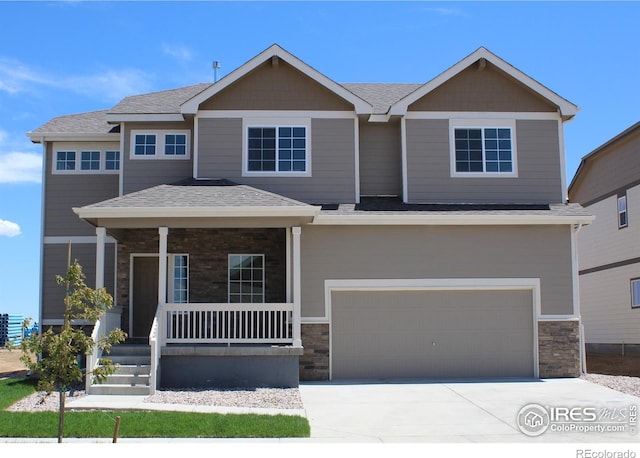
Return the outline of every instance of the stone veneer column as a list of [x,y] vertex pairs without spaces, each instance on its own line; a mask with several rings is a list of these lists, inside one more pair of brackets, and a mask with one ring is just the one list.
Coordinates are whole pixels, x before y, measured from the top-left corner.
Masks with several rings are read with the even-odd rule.
[[581,373],[580,356],[579,320],[566,320],[564,321],[542,321],[538,323],[539,373],[539,378],[579,377]]
[[300,380],[305,381],[318,381],[329,380],[329,323],[315,323],[313,324],[302,324],[301,330],[304,347],[304,354],[299,358]]

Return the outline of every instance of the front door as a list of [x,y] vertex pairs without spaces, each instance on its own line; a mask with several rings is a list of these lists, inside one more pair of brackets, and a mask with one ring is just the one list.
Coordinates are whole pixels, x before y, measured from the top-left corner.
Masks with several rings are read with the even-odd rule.
[[147,338],[149,335],[158,304],[158,275],[159,265],[157,256],[133,256],[133,285],[131,293],[133,322],[132,337],[137,338]]

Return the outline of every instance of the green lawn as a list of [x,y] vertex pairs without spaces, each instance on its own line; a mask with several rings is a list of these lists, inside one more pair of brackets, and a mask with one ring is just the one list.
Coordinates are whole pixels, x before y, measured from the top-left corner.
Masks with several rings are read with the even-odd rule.
[[[307,419],[297,416],[278,415],[274,416],[265,415],[209,414],[174,412],[140,411],[128,411],[108,412],[89,411],[85,412],[66,412],[65,417],[64,437],[73,438],[109,438],[113,436],[116,415],[121,417],[119,438],[264,438],[309,437],[310,429]],[[35,382],[28,379],[0,379],[0,437],[57,438],[58,412],[7,412],[5,409],[20,399],[35,391]]]

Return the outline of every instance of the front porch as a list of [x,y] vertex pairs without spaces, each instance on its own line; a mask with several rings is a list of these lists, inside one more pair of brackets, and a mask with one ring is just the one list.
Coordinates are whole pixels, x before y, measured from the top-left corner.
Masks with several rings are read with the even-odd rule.
[[[158,388],[298,386],[299,358],[302,354],[300,296],[300,226],[309,222],[318,210],[314,207],[244,186],[224,184],[208,186],[165,185],[78,209],[78,215],[96,226],[96,288],[104,285],[104,249],[107,233],[117,240],[117,265],[116,308],[93,329],[96,337],[110,326],[119,326],[139,342],[143,338],[150,345],[149,384],[151,394]],[[97,352],[88,358],[86,367],[93,367],[101,356]],[[197,199],[207,202],[207,206],[185,209]],[[243,202],[229,207],[227,200]],[[147,209],[139,204],[152,204]]]

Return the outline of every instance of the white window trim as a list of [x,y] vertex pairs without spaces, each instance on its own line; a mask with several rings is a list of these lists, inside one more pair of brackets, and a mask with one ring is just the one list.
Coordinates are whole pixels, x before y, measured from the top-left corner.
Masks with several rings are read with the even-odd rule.
[[[243,118],[242,135],[242,177],[308,177],[312,176],[311,163],[311,118],[288,117],[282,118],[266,118]],[[305,146],[305,158],[306,166],[304,172],[294,171],[248,171],[248,128],[264,128],[266,127],[272,128],[285,127],[303,127],[306,129]],[[278,159],[276,156],[276,164]]]
[[630,280],[630,293],[631,307],[632,309],[636,309],[640,308],[640,298],[638,298],[638,303],[634,305],[634,283],[636,282],[640,282],[640,278],[633,278],[631,279]]
[[[168,129],[166,130],[132,130],[130,134],[129,159],[132,160],[188,160],[191,156],[191,132],[187,129]],[[186,137],[186,155],[165,155],[165,136],[172,134],[184,134]],[[153,155],[135,155],[135,135],[156,135],[156,153]]]
[[[122,153],[118,150],[111,148],[107,149],[89,148],[84,148],[80,149],[74,148],[61,148],[54,150],[52,161],[52,174],[57,175],[71,175],[112,174],[119,174],[121,169],[113,170],[106,170],[106,151],[116,151],[120,152],[120,156],[119,167],[122,168]],[[98,152],[100,155],[100,165],[98,170],[81,170],[82,154],[84,152]],[[57,156],[59,152],[71,152],[75,153],[75,168],[70,170],[57,170]]]
[[266,289],[265,279],[266,271],[265,259],[265,255],[260,253],[228,253],[227,272],[227,299],[230,304],[231,302],[231,290],[230,267],[230,260],[232,256],[260,256],[262,259],[262,289],[262,299],[261,303],[265,303]]
[[[616,202],[617,206],[617,215],[618,229],[622,229],[628,227],[628,212],[627,197],[625,194],[624,196],[620,196],[618,197]],[[625,224],[621,224],[620,222],[620,218],[623,213],[625,214]],[[624,211],[620,211],[620,202],[624,202]]]
[[[449,119],[450,160],[450,177],[477,178],[518,178],[517,155],[516,126],[516,119]],[[455,129],[466,129],[504,128],[509,128],[511,132],[512,154],[512,172],[456,172],[456,165],[455,142]],[[484,156],[484,143],[483,146],[483,163],[487,162]]]

